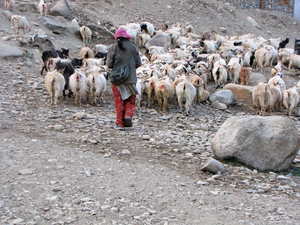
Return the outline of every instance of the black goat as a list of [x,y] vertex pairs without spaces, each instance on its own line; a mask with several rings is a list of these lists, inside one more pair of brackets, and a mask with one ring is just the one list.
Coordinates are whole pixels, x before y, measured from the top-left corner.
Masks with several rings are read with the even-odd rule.
[[65,86],[63,92],[63,96],[66,97],[65,90],[69,89],[68,96],[69,97],[71,97],[72,93],[72,92],[69,87],[69,79],[71,75],[75,73],[75,69],[72,63],[73,62],[64,62],[58,61],[55,68],[57,71],[61,71],[65,79]]
[[279,45],[278,49],[282,48],[286,48],[285,47],[289,42],[289,38],[286,38],[286,39],[280,42]]
[[83,64],[83,59],[73,58],[72,61],[71,61],[74,68],[80,68]]
[[43,75],[43,70],[45,69],[46,72],[48,72],[48,69],[46,65],[47,62],[50,57],[55,58],[59,58],[57,57],[64,59],[68,58],[69,56],[69,49],[61,48],[61,50],[52,51],[54,50],[48,51],[44,51],[42,54],[42,59],[44,64],[41,71],[41,75]]

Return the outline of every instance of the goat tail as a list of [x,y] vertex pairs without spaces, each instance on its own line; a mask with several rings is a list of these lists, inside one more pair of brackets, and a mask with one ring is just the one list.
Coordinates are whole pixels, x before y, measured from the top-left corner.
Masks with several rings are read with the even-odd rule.
[[217,77],[217,81],[220,77],[220,67],[219,67],[216,72]]
[[93,75],[92,83],[94,84],[95,82],[95,76]]
[[186,88],[186,83],[185,83],[183,88],[183,92],[185,92]]

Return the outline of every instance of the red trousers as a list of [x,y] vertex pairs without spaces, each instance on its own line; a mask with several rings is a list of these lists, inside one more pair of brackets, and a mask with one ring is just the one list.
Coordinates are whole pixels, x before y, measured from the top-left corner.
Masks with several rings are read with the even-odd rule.
[[116,125],[120,127],[124,127],[124,118],[128,117],[132,118],[134,114],[135,108],[135,101],[136,97],[135,95],[131,95],[128,99],[124,100],[122,100],[121,95],[119,91],[115,85],[112,85],[112,88],[114,101],[116,112]]

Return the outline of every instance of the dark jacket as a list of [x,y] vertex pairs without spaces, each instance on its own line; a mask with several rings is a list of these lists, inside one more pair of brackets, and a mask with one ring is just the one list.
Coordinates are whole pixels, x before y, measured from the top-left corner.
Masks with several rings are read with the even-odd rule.
[[108,49],[107,57],[106,61],[106,65],[111,69],[115,68],[119,68],[123,66],[127,63],[131,51],[133,52],[132,53],[130,61],[130,74],[129,78],[123,83],[135,83],[137,82],[136,69],[137,68],[141,66],[141,59],[139,53],[137,49],[129,40],[125,39],[123,41],[123,46],[125,49],[125,51],[123,51],[118,47],[118,43],[111,45]]

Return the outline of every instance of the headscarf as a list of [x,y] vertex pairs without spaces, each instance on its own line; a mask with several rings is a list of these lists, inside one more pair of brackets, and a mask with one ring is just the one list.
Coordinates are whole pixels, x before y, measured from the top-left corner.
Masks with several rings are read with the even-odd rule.
[[117,40],[117,38],[122,37],[128,39],[132,38],[131,37],[129,34],[127,34],[126,30],[121,28],[122,29],[118,29],[115,34],[115,40]]

